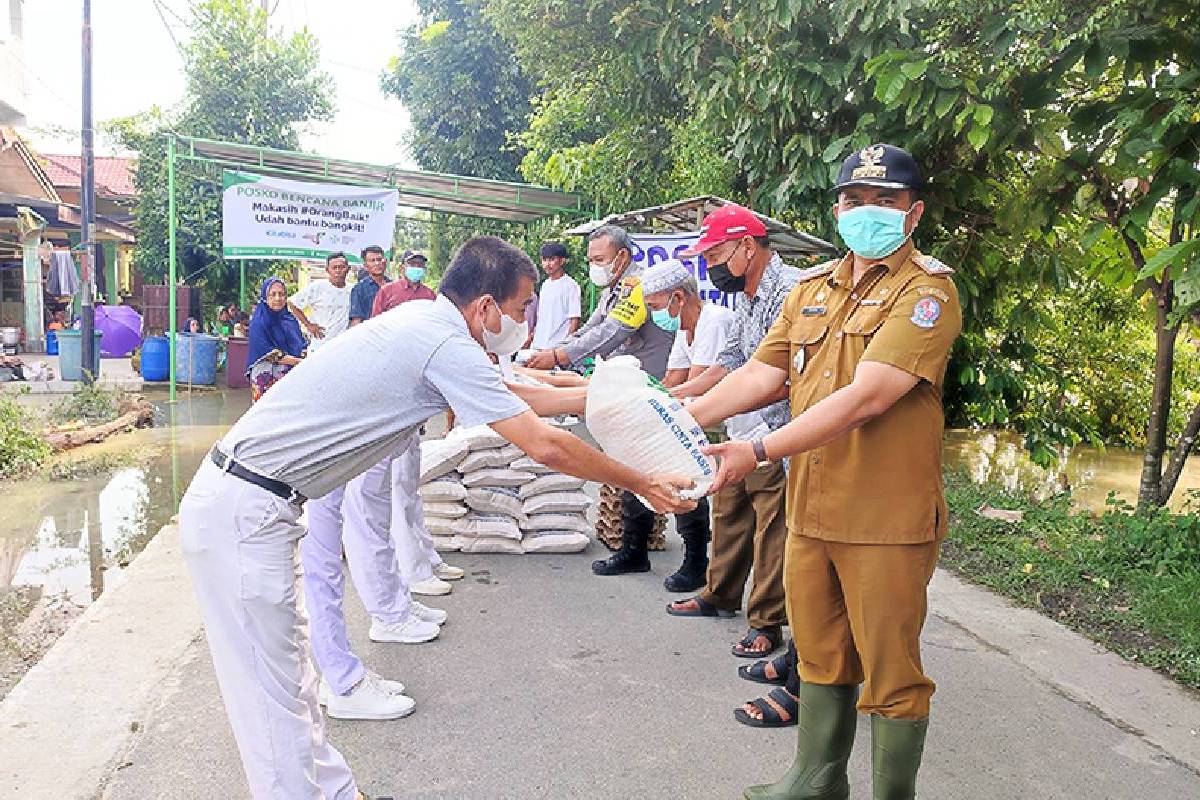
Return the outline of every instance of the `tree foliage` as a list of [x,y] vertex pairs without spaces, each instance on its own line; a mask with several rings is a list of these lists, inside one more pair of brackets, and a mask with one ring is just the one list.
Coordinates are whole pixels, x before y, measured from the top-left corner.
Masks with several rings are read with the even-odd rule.
[[[270,28],[266,14],[248,0],[208,0],[195,6],[190,24],[191,37],[182,48],[186,81],[184,98],[179,108],[169,112],[158,109],[114,123],[112,129],[124,146],[137,152],[138,166],[135,180],[139,193],[136,215],[139,237],[133,263],[149,280],[162,280],[168,266],[167,140],[171,133],[286,149],[299,149],[299,132],[305,123],[331,118],[332,106],[329,77],[320,70],[316,39],[305,30],[288,36]],[[176,175],[177,239],[180,278],[205,287],[209,301],[226,302],[235,300],[239,269],[221,259],[220,170],[180,161]],[[250,275],[256,281],[271,265],[253,261]]]
[[522,152],[509,138],[524,128],[532,89],[511,51],[483,17],[478,4],[461,0],[421,0],[418,4],[424,20],[400,33],[400,54],[391,61],[381,80],[383,90],[401,100],[411,115],[411,125],[405,142],[416,162],[424,169],[496,179],[515,179]]

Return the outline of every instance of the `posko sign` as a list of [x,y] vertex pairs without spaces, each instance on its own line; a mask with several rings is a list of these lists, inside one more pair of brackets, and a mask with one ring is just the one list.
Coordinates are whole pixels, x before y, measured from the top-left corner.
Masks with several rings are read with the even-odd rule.
[[351,263],[361,263],[360,251],[370,245],[377,245],[389,252],[392,245],[398,195],[397,190],[295,181],[228,170],[223,175],[222,223],[223,257],[227,259],[271,258],[320,259],[333,252],[345,252]]
[[699,240],[699,232],[669,234],[630,234],[634,246],[633,259],[634,263],[650,266],[667,259],[679,259],[696,276],[702,299],[733,309],[736,304],[736,295],[724,293],[714,286],[708,276],[708,265],[703,256],[683,258],[680,254]]

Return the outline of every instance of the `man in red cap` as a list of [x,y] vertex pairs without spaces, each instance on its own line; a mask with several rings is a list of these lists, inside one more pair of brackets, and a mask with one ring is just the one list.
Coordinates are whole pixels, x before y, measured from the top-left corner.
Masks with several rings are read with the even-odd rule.
[[[786,475],[783,463],[776,462],[752,471],[746,478],[719,491],[712,499],[713,529],[712,552],[705,587],[698,596],[670,603],[666,612],[676,616],[708,617],[727,616],[740,609],[747,579],[754,574],[747,606],[749,631],[731,650],[736,657],[756,658],[767,655],[779,647],[786,618],[783,582],[783,555],[786,536],[785,499]],[[764,223],[750,209],[731,203],[712,212],[703,220],[702,237],[683,257],[706,256],[709,277],[719,290],[742,294],[735,308],[735,321],[725,348],[716,363],[699,375],[675,388],[672,393],[681,398],[700,396],[728,374],[749,361],[777,317],[789,292],[801,277],[801,270],[784,264],[777,252],[771,249]],[[748,441],[779,429],[791,419],[789,409],[782,397],[778,401],[762,409],[726,420],[726,429],[732,439]],[[770,726],[795,724],[795,699],[779,692],[771,713],[748,704],[739,719],[752,725]]]

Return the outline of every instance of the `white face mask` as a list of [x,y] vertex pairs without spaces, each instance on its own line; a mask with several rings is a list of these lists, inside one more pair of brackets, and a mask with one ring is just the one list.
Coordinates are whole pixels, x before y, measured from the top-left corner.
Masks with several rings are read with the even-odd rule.
[[513,355],[520,349],[528,337],[528,322],[519,322],[501,311],[501,317],[500,332],[494,333],[488,329],[485,322],[482,332],[485,349],[489,352],[502,357]]
[[612,278],[612,272],[615,265],[615,261],[607,264],[589,264],[589,279],[597,286],[604,287],[608,285]]

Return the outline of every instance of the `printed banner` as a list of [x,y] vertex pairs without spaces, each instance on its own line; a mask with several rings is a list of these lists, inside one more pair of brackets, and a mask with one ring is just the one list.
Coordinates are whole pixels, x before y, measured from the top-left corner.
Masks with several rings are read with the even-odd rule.
[[323,259],[328,253],[343,251],[351,263],[361,263],[360,251],[370,245],[377,245],[391,252],[398,196],[397,190],[296,181],[226,170],[223,176],[223,258],[230,259],[270,258],[305,259]]
[[691,233],[661,234],[629,234],[634,244],[633,262],[650,266],[661,261],[673,258],[681,260],[697,279],[701,296],[706,300],[733,309],[736,303],[736,295],[727,294],[717,289],[708,278],[706,261],[703,256],[683,259],[679,254],[699,240],[699,232]]

